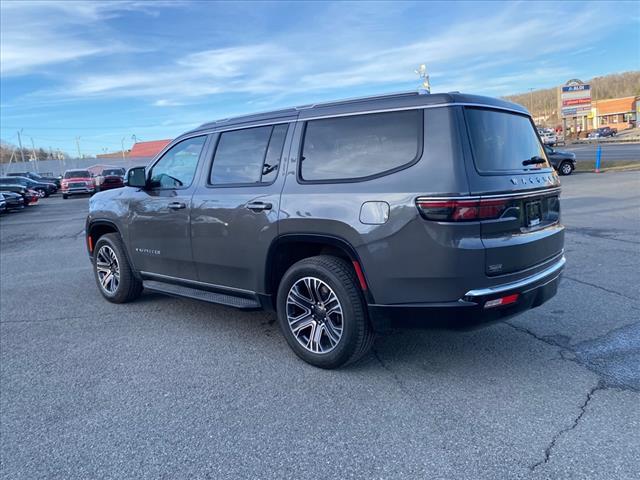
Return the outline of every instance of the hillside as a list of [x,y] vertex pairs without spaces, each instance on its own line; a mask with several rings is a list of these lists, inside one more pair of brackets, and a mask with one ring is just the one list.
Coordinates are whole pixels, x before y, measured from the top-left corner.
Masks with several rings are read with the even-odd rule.
[[[640,95],[640,71],[633,71],[617,74],[613,74],[586,80],[582,80],[592,85],[592,100],[601,100],[636,95]],[[515,103],[521,104],[531,111],[534,117],[549,117],[548,123],[553,123],[559,121],[557,113],[558,103],[558,87],[536,90],[530,93],[529,92],[512,95],[504,97],[506,99]]]

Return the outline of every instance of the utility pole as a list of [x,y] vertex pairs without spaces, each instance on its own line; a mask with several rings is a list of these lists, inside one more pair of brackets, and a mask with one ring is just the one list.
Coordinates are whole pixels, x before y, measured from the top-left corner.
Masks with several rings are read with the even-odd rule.
[[30,138],[32,145],[32,150],[34,158],[35,166],[36,173],[39,173],[38,162],[38,160],[35,148],[34,142],[32,137],[30,137]]
[[124,143],[125,138],[124,136],[121,140],[122,154],[123,162],[126,162],[125,150]]
[[21,130],[17,132],[18,140],[20,151],[22,162],[25,162],[23,149],[21,140],[21,136],[22,128]]
[[75,138],[76,142],[77,150],[78,154],[78,158],[80,159],[82,158],[80,149],[80,145],[79,143],[80,137],[78,136]]
[[533,108],[533,98],[532,93],[534,89],[535,88],[529,88],[530,96],[530,112],[533,118],[534,115]]

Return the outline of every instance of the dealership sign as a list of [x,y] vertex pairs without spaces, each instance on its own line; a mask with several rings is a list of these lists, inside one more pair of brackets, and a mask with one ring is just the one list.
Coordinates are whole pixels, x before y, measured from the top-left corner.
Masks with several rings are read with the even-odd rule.
[[575,79],[567,82],[567,84],[561,87],[561,111],[563,117],[571,117],[587,115],[591,112],[591,86],[582,82],[582,81]]

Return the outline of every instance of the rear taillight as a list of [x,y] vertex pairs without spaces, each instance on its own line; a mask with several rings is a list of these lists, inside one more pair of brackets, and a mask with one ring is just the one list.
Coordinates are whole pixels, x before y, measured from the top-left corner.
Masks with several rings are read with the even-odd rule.
[[454,222],[465,221],[471,221],[495,219],[500,217],[510,205],[511,200],[507,199],[463,199],[455,200],[419,199],[415,202],[422,216],[429,220]]

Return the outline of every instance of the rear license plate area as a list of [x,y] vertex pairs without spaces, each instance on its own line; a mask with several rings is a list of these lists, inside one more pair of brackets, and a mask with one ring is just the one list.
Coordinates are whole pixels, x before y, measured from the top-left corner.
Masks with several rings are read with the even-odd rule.
[[542,209],[540,201],[530,201],[525,204],[526,218],[526,223],[527,227],[534,227],[540,225],[542,218]]

